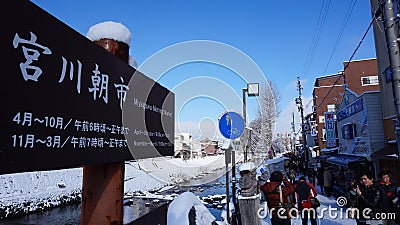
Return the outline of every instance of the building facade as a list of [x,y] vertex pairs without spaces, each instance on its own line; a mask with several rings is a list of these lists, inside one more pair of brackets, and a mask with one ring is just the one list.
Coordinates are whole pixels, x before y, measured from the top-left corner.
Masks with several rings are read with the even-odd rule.
[[344,76],[340,73],[338,74],[330,75],[322,77],[318,77],[315,82],[313,92],[314,110],[316,122],[317,130],[317,142],[320,149],[324,149],[326,146],[326,140],[325,119],[324,112],[335,112],[338,104],[340,104],[342,96],[341,97],[340,93],[344,93],[345,84],[344,86]]
[[342,154],[352,155],[364,157],[371,161],[371,155],[386,146],[383,131],[382,113],[380,105],[380,91],[368,91],[359,96],[350,90],[346,90],[345,94],[343,98],[349,101],[342,101],[339,107],[336,115],[339,141],[339,153]]
[[[381,1],[375,0],[370,0],[371,6],[372,17],[374,21],[373,25],[376,54],[378,61],[378,73],[382,76],[379,76],[380,90],[380,96],[382,111],[382,117],[384,128],[384,138],[386,141],[385,146],[381,151],[374,153],[374,158],[377,170],[390,170],[398,186],[400,185],[399,156],[395,133],[394,119],[396,119],[396,112],[393,94],[393,80],[390,65],[390,61],[388,51],[388,47],[386,39],[384,20],[385,20],[383,11],[378,9],[382,9],[382,5],[379,5]],[[398,15],[399,13],[400,0],[394,0],[393,3],[394,15]],[[397,30],[397,38],[399,38],[399,20],[395,20],[395,24],[393,28]]]
[[379,90],[379,77],[376,59],[366,59],[362,60],[346,61],[343,64],[344,71],[342,71],[337,74],[330,75],[316,78],[313,91],[314,109],[317,127],[317,137],[318,145],[321,150],[327,147],[326,142],[325,116],[325,112],[333,112],[335,114],[339,105],[342,101],[346,87],[359,95],[367,91],[375,91]]

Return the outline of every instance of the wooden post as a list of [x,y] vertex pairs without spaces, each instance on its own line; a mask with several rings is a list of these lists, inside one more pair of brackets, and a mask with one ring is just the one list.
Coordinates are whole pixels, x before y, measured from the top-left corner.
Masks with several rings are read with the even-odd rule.
[[241,176],[239,180],[239,184],[241,189],[241,193],[238,197],[239,208],[240,212],[242,225],[261,225],[261,219],[258,215],[258,211],[260,207],[260,194],[257,194],[257,184],[255,168],[255,164],[253,162],[249,162],[242,164],[240,168],[239,168]]
[[242,225],[261,225],[261,218],[258,217],[258,210],[260,207],[260,202],[259,195],[253,195],[255,196],[247,197],[239,196],[238,199]]
[[123,223],[123,199],[124,177],[124,162],[113,163],[96,165],[86,165],[83,167],[82,202],[80,225],[99,224],[108,224],[119,225]]
[[[83,165],[83,172],[82,195],[82,204],[80,222],[81,225],[100,225],[104,224],[121,225],[123,224],[123,203],[125,162],[117,162],[115,163],[111,163],[96,165]],[[128,44],[110,39],[104,38],[94,42],[124,61],[128,63],[129,53],[129,48]]]

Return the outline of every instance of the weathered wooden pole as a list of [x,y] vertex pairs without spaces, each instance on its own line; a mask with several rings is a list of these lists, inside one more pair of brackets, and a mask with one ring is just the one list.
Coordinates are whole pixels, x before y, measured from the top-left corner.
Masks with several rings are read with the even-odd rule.
[[261,220],[258,216],[258,211],[260,207],[260,196],[257,192],[257,181],[255,175],[255,170],[256,168],[254,162],[249,162],[242,164],[239,168],[240,174],[241,176],[239,180],[239,184],[241,189],[241,193],[238,197],[238,201],[240,212],[242,225],[261,225]]
[[[99,225],[106,224],[119,225],[123,224],[123,204],[124,182],[124,173],[125,167],[124,162],[118,162],[95,165],[83,165],[83,171],[82,194],[82,204],[80,222],[81,225]],[[113,39],[114,36],[118,36],[122,33],[126,33],[129,34],[129,41],[130,43],[130,32],[126,27],[121,24],[112,22],[105,22],[92,27],[107,25],[101,28],[112,26],[114,28],[106,31],[103,38],[91,38],[96,44],[102,47],[122,60],[128,63],[129,55],[129,43],[121,42],[123,41]]]

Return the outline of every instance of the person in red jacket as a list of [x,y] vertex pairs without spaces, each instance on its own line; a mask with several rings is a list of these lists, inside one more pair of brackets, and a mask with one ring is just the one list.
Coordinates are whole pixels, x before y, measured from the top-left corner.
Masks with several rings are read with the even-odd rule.
[[396,215],[397,217],[398,218],[389,219],[382,219],[382,224],[385,225],[395,225],[397,224],[396,219],[400,222],[400,214],[394,214],[400,212],[400,199],[398,196],[396,185],[390,181],[390,176],[391,174],[387,171],[381,171],[379,174],[380,180],[379,185],[381,195],[379,200],[379,204],[381,208],[379,211],[385,213],[389,216],[389,213],[395,213],[391,215]]
[[[290,225],[291,223],[290,215],[286,216],[281,216],[277,214],[278,208],[281,204],[280,199],[280,194],[279,187],[281,187],[282,193],[282,201],[283,199],[282,205],[289,204],[288,197],[295,192],[295,190],[291,183],[285,178],[281,171],[274,171],[270,177],[270,181],[261,186],[260,188],[263,192],[266,198],[268,207],[270,211],[271,215],[271,221],[272,225]],[[283,181],[284,186],[280,186]]]
[[302,225],[307,225],[308,223],[308,219],[310,219],[311,223],[311,225],[317,225],[316,218],[316,210],[303,210],[306,209],[310,209],[311,207],[311,203],[310,201],[311,197],[316,197],[318,192],[317,191],[317,190],[311,183],[307,182],[305,177],[300,177],[298,182],[295,186],[295,190],[297,195],[298,203],[298,208],[301,213],[302,223]]

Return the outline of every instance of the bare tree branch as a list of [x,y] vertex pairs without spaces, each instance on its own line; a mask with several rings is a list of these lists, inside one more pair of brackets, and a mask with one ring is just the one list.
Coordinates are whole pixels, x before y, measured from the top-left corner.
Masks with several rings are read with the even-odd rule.
[[273,139],[273,135],[275,127],[275,122],[281,111],[276,108],[281,99],[279,90],[273,82],[269,81],[266,85],[261,88],[260,92],[259,101],[260,105],[257,113],[257,117],[255,120],[251,121],[250,126],[253,130],[252,139],[252,152],[264,152],[268,151],[271,147]]

